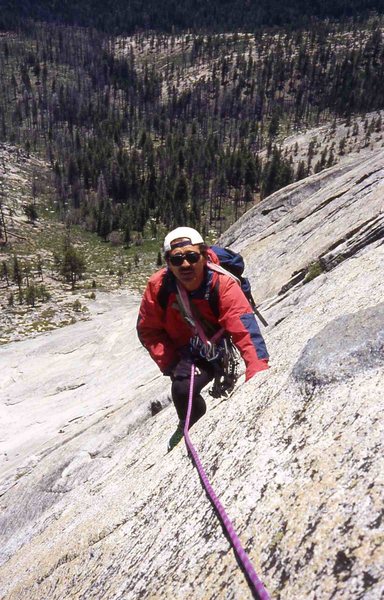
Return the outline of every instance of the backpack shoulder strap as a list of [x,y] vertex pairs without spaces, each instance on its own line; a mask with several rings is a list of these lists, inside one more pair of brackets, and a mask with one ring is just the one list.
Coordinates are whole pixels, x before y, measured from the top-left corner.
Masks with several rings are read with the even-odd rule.
[[[261,314],[256,305],[252,295],[249,280],[240,276],[240,279],[220,265],[208,261],[208,267],[212,270],[220,273],[225,274],[235,280],[240,286],[243,292],[250,304],[253,311],[263,324],[264,326],[268,326],[268,323]],[[218,299],[219,282],[216,282],[211,291],[209,298],[209,303],[212,311],[217,318],[219,311],[219,297]]]
[[215,317],[218,318],[219,316],[219,288],[220,284],[219,281],[219,277],[216,282],[211,289],[208,298],[208,302],[211,309]]
[[[219,316],[219,290],[220,282],[218,277],[217,280],[210,291],[209,297],[208,299],[210,307],[214,315],[217,317]],[[216,272],[220,274],[224,274],[230,277],[234,280],[240,285],[240,280],[234,275],[221,266],[215,263],[208,261],[207,265],[209,269]]]
[[207,264],[208,268],[219,273],[224,274],[230,277],[234,280],[240,285],[241,283],[239,278],[237,277],[232,273],[220,265],[209,261]]
[[157,301],[164,312],[167,306],[169,297],[172,291],[172,285],[171,272],[167,269],[163,277],[157,297]]

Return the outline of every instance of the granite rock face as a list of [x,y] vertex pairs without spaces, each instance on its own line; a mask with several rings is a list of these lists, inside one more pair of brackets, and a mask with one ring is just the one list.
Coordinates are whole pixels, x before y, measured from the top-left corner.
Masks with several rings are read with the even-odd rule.
[[318,262],[321,271],[329,271],[347,258],[354,256],[367,245],[384,239],[384,215],[383,206],[384,184],[384,151],[351,156],[345,162],[280,190],[247,212],[238,222],[224,233],[221,242],[244,254],[247,266],[247,272],[253,286],[255,299],[259,302],[277,295],[281,296],[289,289],[297,285],[303,285],[310,266]]
[[[383,540],[382,479],[383,466],[382,401],[384,374],[382,359],[382,333],[384,244],[382,237],[374,232],[382,215],[384,152],[363,156],[278,192],[248,213],[222,240],[244,253],[255,293],[271,326],[264,330],[272,366],[245,383],[241,378],[230,400],[213,400],[207,393],[208,414],[191,429],[191,437],[215,489],[257,571],[273,598],[305,600],[377,600],[382,596]],[[251,599],[247,585],[182,443],[167,455],[166,443],[176,424],[175,410],[168,403],[168,384],[140,346],[134,331],[139,299],[121,293],[100,299],[93,320],[28,341],[0,347],[1,446],[0,597],[7,600],[119,599]],[[333,252],[332,265],[312,268]],[[278,293],[301,270],[305,275]],[[346,243],[361,234],[361,242],[351,245],[346,253]]]
[[326,325],[321,331],[308,341],[293,370],[293,375],[296,380],[304,385],[304,389],[311,391],[320,386],[354,377],[358,373],[373,368],[384,368],[384,301],[375,306],[364,309],[352,314],[343,315]]

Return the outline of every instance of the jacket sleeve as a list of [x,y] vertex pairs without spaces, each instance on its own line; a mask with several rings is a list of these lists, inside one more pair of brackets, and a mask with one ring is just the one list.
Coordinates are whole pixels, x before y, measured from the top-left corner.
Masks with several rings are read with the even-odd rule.
[[168,374],[168,371],[175,362],[177,358],[176,350],[172,341],[165,330],[164,323],[164,311],[159,304],[157,297],[158,291],[156,283],[150,279],[141,302],[137,324],[137,331],[139,339],[142,344],[147,350],[152,358],[157,364],[164,374]]
[[219,320],[220,324],[231,336],[234,343],[240,352],[246,366],[246,381],[258,372],[267,369],[269,357],[266,346],[254,314],[247,300],[238,284],[229,277],[220,277],[219,298]]

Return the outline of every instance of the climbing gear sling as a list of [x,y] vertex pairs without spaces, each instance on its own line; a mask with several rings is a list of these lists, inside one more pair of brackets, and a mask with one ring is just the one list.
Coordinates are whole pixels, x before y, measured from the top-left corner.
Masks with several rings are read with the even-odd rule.
[[177,283],[177,288],[178,292],[177,297],[182,315],[191,328],[194,334],[190,341],[190,346],[194,355],[198,354],[203,358],[213,364],[215,368],[215,375],[212,389],[209,394],[216,398],[229,394],[233,389],[238,378],[237,369],[239,361],[239,355],[228,334],[221,327],[209,340],[199,320],[193,313],[189,300],[188,294],[184,287]]

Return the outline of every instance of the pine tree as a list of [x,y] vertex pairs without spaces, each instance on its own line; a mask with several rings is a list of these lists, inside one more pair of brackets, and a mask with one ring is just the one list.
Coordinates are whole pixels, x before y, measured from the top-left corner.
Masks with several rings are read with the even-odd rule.
[[99,220],[98,235],[106,241],[108,236],[112,230],[112,207],[110,199],[106,199],[101,209],[99,216]]
[[126,210],[123,217],[122,227],[123,231],[123,241],[125,246],[128,248],[132,240],[131,236],[132,226],[132,222],[130,213]]
[[187,225],[187,206],[189,198],[188,184],[185,175],[181,174],[176,184],[173,197],[173,212],[175,221],[175,225]]
[[43,280],[43,263],[42,258],[40,254],[38,254],[37,257],[37,273],[41,280],[42,282]]
[[34,204],[32,203],[28,203],[24,208],[24,212],[27,217],[28,221],[32,222],[30,223],[35,223],[35,222],[38,218],[38,213],[36,208]]
[[36,288],[33,282],[31,284],[27,286],[25,295],[25,299],[27,303],[33,307],[35,306],[36,299],[37,297]]
[[76,281],[81,278],[86,269],[85,260],[82,254],[73,246],[70,243],[65,245],[64,251],[61,264],[61,273],[65,278],[67,282],[71,283],[71,289],[74,290],[75,288]]
[[9,287],[9,280],[8,267],[6,262],[2,260],[0,275],[2,279],[5,279],[7,287]]
[[307,175],[307,170],[305,164],[303,160],[301,160],[298,165],[297,171],[296,174],[296,180],[298,181],[306,177]]
[[255,191],[258,181],[258,175],[255,162],[250,156],[245,165],[245,169],[244,182],[245,186],[249,186],[252,191]]
[[266,165],[263,171],[262,196],[264,198],[281,188],[289,184],[293,179],[293,175],[291,166],[289,162],[285,160],[282,156],[281,150],[274,146],[271,160]]
[[21,305],[23,300],[22,288],[22,284],[23,274],[22,269],[17,256],[15,254],[13,257],[13,268],[12,279],[14,283],[18,286],[19,294],[19,301]]
[[8,238],[7,228],[6,224],[5,215],[3,207],[3,198],[5,194],[3,188],[3,182],[1,178],[0,183],[0,241],[1,239],[4,244],[7,244]]

